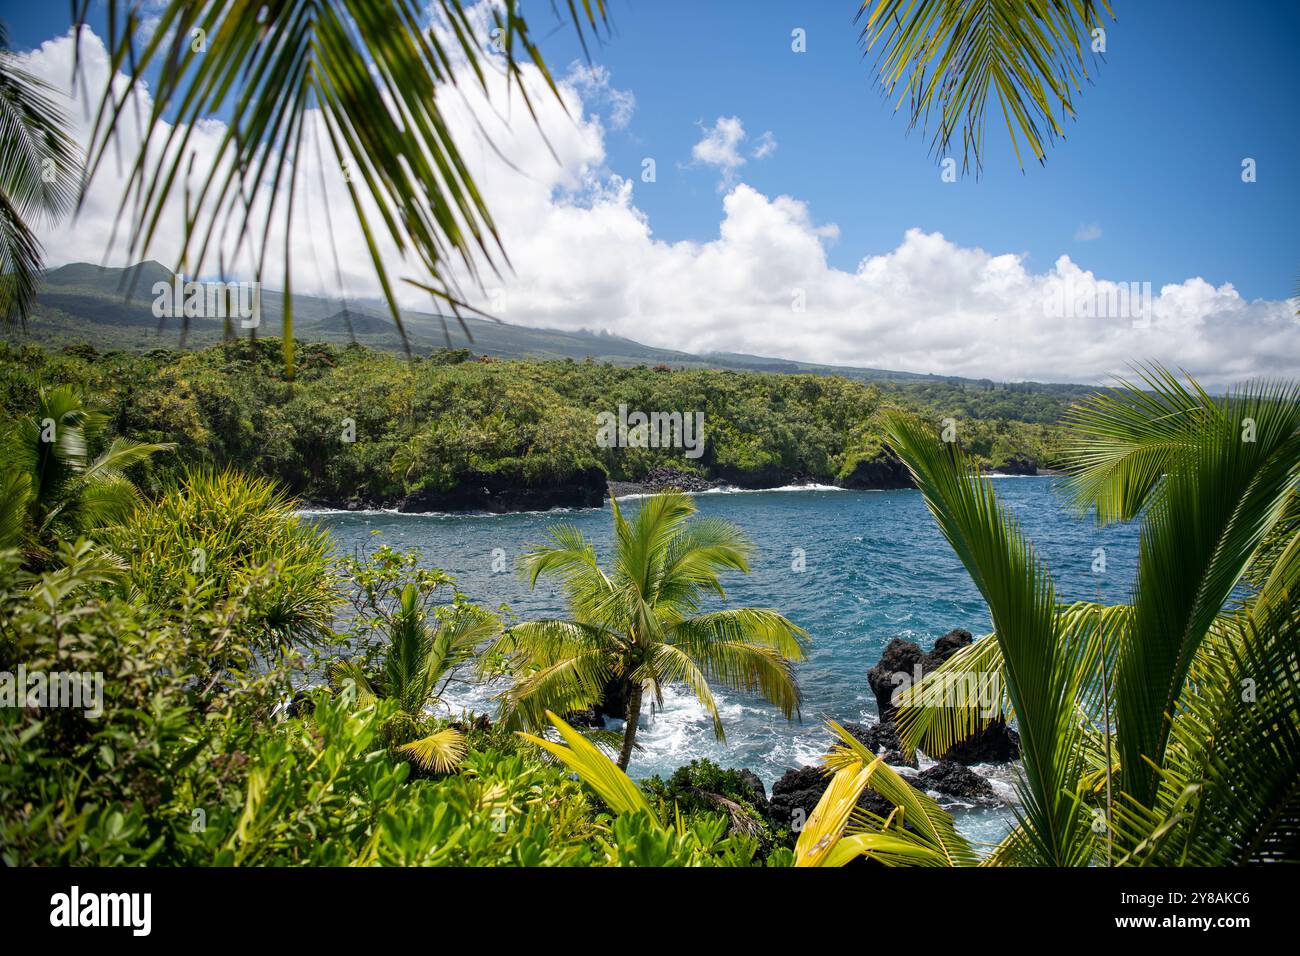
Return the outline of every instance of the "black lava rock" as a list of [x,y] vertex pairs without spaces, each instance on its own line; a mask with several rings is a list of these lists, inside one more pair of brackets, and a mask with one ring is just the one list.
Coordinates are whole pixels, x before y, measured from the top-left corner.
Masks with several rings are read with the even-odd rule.
[[528,484],[507,476],[473,473],[461,476],[456,487],[449,490],[422,489],[411,493],[398,503],[398,511],[412,513],[479,511],[495,513],[549,509],[563,507],[574,508],[599,507],[603,504],[607,488],[607,476],[601,468],[593,466],[575,472],[562,478]]
[[995,802],[996,796],[990,783],[967,767],[952,760],[943,760],[926,770],[912,777],[909,782],[918,789],[974,801]]
[[973,736],[957,743],[945,754],[943,758],[965,765],[1008,762],[1020,758],[1020,740],[1018,734],[999,719],[990,722],[985,728]]
[[873,458],[859,460],[849,474],[839,482],[842,487],[858,490],[881,490],[914,488],[914,483],[910,473],[902,462],[890,450],[884,450]]

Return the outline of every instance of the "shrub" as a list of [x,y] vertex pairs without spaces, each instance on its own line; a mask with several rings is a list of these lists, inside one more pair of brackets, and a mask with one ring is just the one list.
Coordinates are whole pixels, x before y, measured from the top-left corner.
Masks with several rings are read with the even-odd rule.
[[184,594],[209,606],[215,601],[240,593],[251,606],[248,614],[261,625],[256,644],[261,651],[284,650],[292,645],[316,643],[328,636],[339,597],[331,564],[332,541],[327,533],[296,515],[292,501],[267,479],[229,471],[192,470],[150,507],[138,510],[110,541],[129,562],[132,585],[143,600],[161,608],[180,608]]

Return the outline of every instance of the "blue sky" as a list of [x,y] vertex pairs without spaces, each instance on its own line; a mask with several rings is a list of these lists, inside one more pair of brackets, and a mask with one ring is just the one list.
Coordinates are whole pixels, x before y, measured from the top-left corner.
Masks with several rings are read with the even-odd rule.
[[[591,48],[595,83],[570,26],[557,20],[548,1],[524,5],[553,74],[565,81],[576,118],[549,101],[542,127],[558,148],[559,163],[519,118],[493,135],[515,166],[498,169],[492,156],[472,166],[506,240],[513,270],[481,303],[510,322],[547,327],[606,329],[652,344],[693,351],[742,351],[822,362],[1013,379],[1102,382],[1137,361],[1157,360],[1220,383],[1262,374],[1300,374],[1300,324],[1289,305],[1300,271],[1300,123],[1296,122],[1300,4],[1256,1],[1226,7],[1208,0],[1113,0],[1120,19],[1107,24],[1107,52],[1045,164],[1017,165],[1003,126],[989,126],[982,175],[945,183],[925,137],[880,94],[859,43],[854,0],[611,1],[613,35]],[[65,4],[16,5],[5,13],[14,47],[33,49],[32,69],[58,83],[68,75],[69,44],[46,43],[68,32]],[[1152,283],[1156,300],[1150,327],[1097,314],[1055,315],[1044,305],[1076,278],[1102,296],[1117,283]],[[101,258],[120,194],[116,183],[100,180],[79,221],[44,236],[50,263]],[[377,293],[363,247],[337,220],[328,240],[344,248],[349,296]],[[320,228],[308,220],[286,240],[312,258],[324,257]],[[744,139],[718,152],[718,133],[743,127]],[[791,51],[791,30],[806,32],[807,52]],[[656,160],[656,182],[640,179],[645,158]],[[1256,182],[1241,181],[1245,158],[1256,163]],[[692,154],[712,142],[714,163]],[[91,27],[104,36],[101,5]],[[633,107],[620,123],[614,104]],[[469,141],[478,127],[459,126]]]
[[[807,202],[816,221],[837,223],[841,236],[829,249],[832,264],[850,270],[862,256],[892,249],[910,226],[941,232],[951,241],[995,253],[1024,252],[1032,269],[1045,269],[1063,252],[1085,268],[1119,279],[1171,282],[1199,275],[1216,285],[1231,281],[1246,298],[1292,296],[1300,263],[1296,224],[1300,208],[1300,75],[1294,60],[1300,40],[1300,3],[1249,0],[1229,7],[1211,0],[1116,0],[1105,61],[1080,99],[1079,115],[1042,167],[1032,161],[1020,172],[1001,129],[991,129],[983,176],[945,185],[919,131],[906,136],[906,123],[872,84],[871,64],[861,56],[853,0],[713,2],[694,0],[612,0],[613,36],[592,49],[592,60],[609,68],[612,84],[636,95],[636,111],[629,126],[605,139],[612,171],[638,177],[643,156],[657,159],[658,182],[638,187],[637,200],[661,240],[707,240],[717,233],[721,201],[711,169],[679,167],[700,137],[699,123],[737,115],[752,138],[770,129],[779,147],[768,159],[747,162],[742,178],[767,195],[788,194]],[[67,29],[65,3],[24,3],[5,11],[14,46],[25,49]],[[547,3],[534,3],[534,30],[553,69],[560,72],[582,52],[567,28],[558,28]],[[807,30],[808,52],[790,52],[790,30]],[[1257,159],[1257,182],[1241,182],[1242,157]],[[1088,242],[1075,239],[1080,227],[1097,225],[1102,235]]]
[[[816,220],[837,222],[842,234],[831,251],[832,263],[849,269],[864,255],[893,248],[907,228],[916,226],[991,252],[1029,252],[1031,267],[1046,268],[1064,251],[1083,267],[1115,277],[1164,283],[1198,275],[1217,285],[1230,280],[1247,298],[1291,296],[1300,266],[1296,224],[1300,208],[1300,77],[1295,58],[1300,39],[1300,3],[1244,2],[1228,6],[1208,0],[1116,0],[1106,59],[1080,100],[1079,116],[1041,167],[1031,160],[1021,174],[1001,129],[991,129],[983,176],[942,184],[926,142],[872,85],[872,73],[858,43],[854,2],[793,3],[770,0],[741,3],[615,0],[612,8],[616,34],[592,55],[610,70],[613,84],[636,94],[637,111],[625,134],[607,137],[611,167],[633,176],[643,156],[686,157],[700,134],[696,122],[737,115],[751,135],[771,129],[779,147],[768,160],[747,163],[745,180],[767,194],[787,193],[807,202]],[[639,188],[637,198],[661,237],[705,239],[717,230],[719,200],[709,170],[678,170],[660,160],[658,189]],[[550,37],[543,49],[557,65],[581,54],[566,30]],[[790,53],[790,29],[807,29],[808,53]],[[1099,224],[1102,237],[1088,242],[1074,240],[1080,224]],[[1257,159],[1258,182],[1241,182],[1241,160]]]

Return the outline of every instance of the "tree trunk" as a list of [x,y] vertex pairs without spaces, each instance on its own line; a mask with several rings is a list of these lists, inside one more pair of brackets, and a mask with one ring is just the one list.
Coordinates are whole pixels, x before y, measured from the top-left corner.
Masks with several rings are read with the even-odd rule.
[[629,763],[634,743],[641,707],[643,688],[639,681],[634,683],[629,693],[626,714],[626,721],[623,741],[617,764],[620,769],[625,770]]

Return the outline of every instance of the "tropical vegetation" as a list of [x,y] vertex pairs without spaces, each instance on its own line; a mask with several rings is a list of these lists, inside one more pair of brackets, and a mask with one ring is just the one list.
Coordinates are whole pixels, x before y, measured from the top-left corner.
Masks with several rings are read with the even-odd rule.
[[[1062,422],[1072,394],[1010,386],[868,384],[834,376],[617,366],[573,361],[479,361],[458,350],[409,359],[360,347],[300,343],[295,380],[285,380],[278,343],[263,340],[212,347],[193,352],[99,353],[81,343],[56,351],[0,344],[0,410],[16,419],[35,403],[40,388],[67,384],[97,395],[109,434],[149,443],[175,443],[174,453],[149,459],[132,470],[137,483],[152,493],[191,470],[233,468],[268,477],[297,497],[342,505],[351,500],[390,505],[419,490],[449,491],[489,476],[517,488],[585,479],[597,468],[614,480],[639,481],[661,467],[701,478],[755,486],[777,486],[798,481],[853,484],[855,473],[887,458],[879,413],[889,406],[915,410],[937,424],[951,417],[965,446],[987,467],[1000,467],[1021,456],[1047,466],[1061,460]],[[682,448],[598,447],[596,414],[617,411],[621,403],[631,410],[702,412],[704,453],[690,458]]]
[[728,570],[748,572],[749,544],[737,527],[719,519],[695,517],[696,508],[688,495],[672,492],[649,498],[630,522],[612,498],[616,546],[610,570],[602,570],[594,547],[570,524],[551,528],[551,544],[527,553],[522,562],[531,584],[547,573],[561,580],[574,617],[529,621],[511,626],[489,650],[489,657],[504,655],[516,680],[503,696],[501,713],[506,726],[543,727],[550,711],[577,712],[603,702],[612,685],[626,698],[625,725],[618,755],[618,768],[626,769],[632,755],[645,693],[660,707],[666,684],[686,685],[709,713],[717,739],[725,741],[725,730],[710,683],[761,695],[790,719],[798,713],[800,697],[793,666],[802,656],[808,634],[772,608],[728,608],[706,611],[700,607],[706,594],[726,600],[720,574]]
[[[1300,860],[1300,391],[1294,383],[1250,385],[1217,397],[1158,368],[1061,416],[1041,394],[1008,426],[1007,395],[944,389],[928,395],[837,379],[541,362],[481,363],[450,351],[404,362],[359,348],[295,345],[290,256],[283,247],[284,339],[135,355],[6,347],[0,355],[0,674],[78,672],[84,707],[43,707],[24,696],[0,706],[0,858],[8,865],[841,865],[861,857],[886,865],[1217,865]],[[711,686],[756,690],[789,718],[800,706],[794,667],[807,635],[775,609],[725,609],[722,573],[747,569],[738,529],[699,518],[681,494],[649,497],[632,518],[614,501],[616,555],[605,570],[590,545],[563,525],[524,564],[531,581],[554,573],[567,587],[570,617],[511,624],[470,603],[444,574],[390,548],[339,559],[328,537],[296,514],[296,497],[393,499],[487,474],[525,485],[589,470],[633,480],[664,464],[702,477],[847,479],[862,466],[898,460],[990,608],[994,633],[960,651],[901,697],[897,726],[905,749],[939,753],[996,719],[1016,725],[1023,750],[1014,827],[987,855],[958,832],[950,815],[837,724],[825,792],[797,836],[764,829],[741,775],[701,764],[639,786],[627,776],[644,696],[684,683],[724,731]],[[346,189],[394,320],[402,327],[380,243],[412,255],[415,285],[462,309],[452,269],[505,266],[499,237],[440,112],[458,77],[485,87],[485,51],[460,0],[438,0],[433,32],[414,0],[261,3],[171,0],[139,51],[139,4],[110,2],[111,63],[131,70],[127,84],[103,91],[92,131],[88,181],[100,175],[146,70],[154,104],[121,201],[132,253],[147,256],[165,206],[185,190],[185,236],[176,260],[201,270],[229,227],[262,278],[274,219],[290,234],[311,154],[357,170]],[[1021,138],[1040,162],[1075,106],[1105,2],[865,2],[862,33],[887,93],[909,103],[912,125],[939,117],[931,148],[981,164],[986,101],[994,93],[1018,156]],[[1140,522],[1139,566],[1126,604],[1060,603],[1051,573],[980,471],[1018,454],[1067,467],[1075,505],[1101,522]],[[41,262],[29,220],[66,211],[77,158],[42,87],[19,71],[0,36],[0,313],[26,318]],[[625,401],[631,407],[705,411],[712,443],[699,463],[659,449],[594,450],[592,415]],[[522,65],[531,61],[554,90],[515,0],[492,11],[509,80],[526,96]],[[629,701],[616,759],[567,720],[622,684]],[[507,684],[496,715],[444,714],[448,684],[473,672]],[[196,120],[219,112],[234,117],[209,169],[182,172]],[[1001,689],[993,712],[941,692],[973,675]],[[567,5],[581,37],[604,28],[603,2]],[[935,433],[945,417],[960,420],[955,441]],[[868,789],[893,809],[864,809]]]
[[[940,754],[995,719],[1016,721],[1023,753],[1015,825],[989,855],[981,855],[954,827],[951,819],[842,728],[825,764],[834,777],[794,848],[796,865],[839,864],[860,855],[888,865],[1237,865],[1300,859],[1297,783],[1300,779],[1300,531],[1295,512],[1300,488],[1300,394],[1294,385],[1251,385],[1219,399],[1154,367],[1142,379],[1078,407],[1074,416],[1074,501],[1105,521],[1142,519],[1141,552],[1131,605],[1058,604],[1050,573],[994,492],[965,456],[912,417],[893,412],[887,422],[890,443],[907,464],[936,521],[987,602],[996,631],[953,656],[900,696],[899,732],[906,746]],[[534,740],[555,753],[623,814],[643,813],[621,773],[552,714],[569,746]],[[999,706],[989,713],[981,695],[956,696],[969,674],[1002,688]],[[874,790],[895,808],[886,818],[858,806],[863,790]]]

